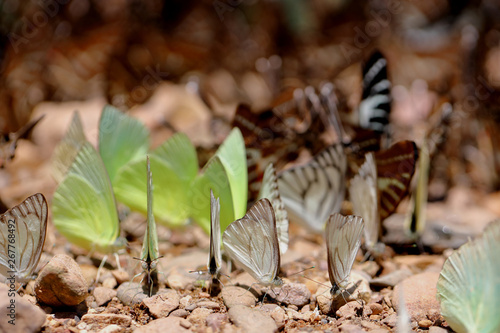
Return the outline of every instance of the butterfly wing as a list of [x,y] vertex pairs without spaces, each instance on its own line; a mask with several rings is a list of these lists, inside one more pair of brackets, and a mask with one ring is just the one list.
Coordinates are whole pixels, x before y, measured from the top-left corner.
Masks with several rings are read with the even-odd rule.
[[209,273],[213,276],[217,276],[221,266],[222,260],[220,246],[221,237],[220,226],[220,207],[219,198],[215,199],[214,195],[212,190],[210,191],[211,203],[210,209],[211,217],[210,244],[210,249],[209,260],[207,266]]
[[437,295],[441,305],[441,312],[447,322],[453,330],[459,333],[466,332],[500,332],[500,317],[498,311],[500,304],[500,262],[497,257],[500,252],[500,220],[494,220],[485,229],[482,236],[461,246],[458,250],[454,251],[444,264],[437,283]]
[[336,144],[329,147],[314,157],[312,161],[305,165],[292,168],[281,172],[278,176],[278,184],[282,199],[293,220],[295,220],[307,228],[318,233],[322,232],[325,223],[329,215],[340,210],[345,193],[345,176],[347,165],[347,160],[341,144]]
[[85,142],[76,156],[64,180],[59,184],[54,195],[52,204],[54,224],[59,232],[71,242],[90,251],[94,250],[102,252],[112,252],[119,233],[119,223],[116,205],[110,181],[103,163],[98,153],[90,143]]
[[280,266],[280,261],[279,246],[275,227],[276,223],[272,206],[268,199],[263,198],[254,204],[243,218],[235,221],[228,226],[223,235],[223,240],[224,248],[228,253],[230,257],[234,260],[259,282],[266,285],[272,284],[275,280]]
[[381,221],[393,213],[401,201],[407,195],[418,157],[418,149],[413,141],[400,141],[395,144],[386,150],[375,153],[375,159],[377,167],[377,183],[380,195],[380,215]]
[[25,282],[29,280],[39,261],[40,256],[42,252],[46,234],[48,210],[45,198],[42,194],[38,193],[27,198],[20,204],[9,210],[0,217],[0,233],[2,236],[0,239],[0,273],[6,277],[10,276],[9,271],[13,271],[18,281]]
[[102,112],[99,124],[99,152],[108,172],[110,180],[114,185],[114,180],[119,169],[128,163],[145,156],[149,147],[149,132],[145,126],[138,120],[123,113],[112,106],[106,105]]
[[82,145],[87,141],[83,129],[80,117],[78,112],[75,112],[71,121],[70,125],[63,138],[56,148],[52,160],[52,174],[57,183],[60,183],[64,178],[74,159]]
[[214,155],[203,168],[201,172],[189,188],[188,195],[191,201],[190,206],[191,215],[196,222],[204,229],[207,234],[209,233],[211,224],[209,219],[211,215],[210,210],[210,191],[213,190],[214,195],[219,198],[222,205],[220,209],[220,225],[222,232],[234,220],[235,213],[234,209],[229,177],[226,172],[226,169],[222,163],[218,155]]
[[359,106],[359,111],[360,127],[370,129],[379,132],[387,132],[387,127],[389,123],[389,117],[391,109],[391,103],[390,92],[391,84],[388,79],[387,70],[387,62],[385,58],[380,52],[376,51],[367,62],[363,68],[363,87],[362,100]]
[[141,260],[145,262],[150,264],[158,259],[159,255],[158,246],[158,238],[156,230],[156,225],[153,213],[153,192],[152,173],[150,167],[149,156],[147,159],[147,223],[146,232],[144,238],[142,251],[141,256]]
[[216,153],[225,168],[229,181],[232,197],[234,211],[235,215],[233,220],[244,216],[247,207],[248,185],[248,174],[245,149],[245,144],[241,132],[238,128],[234,128],[219,148]]
[[[150,162],[151,170],[155,175],[155,185],[153,193],[160,205],[155,205],[153,213],[160,223],[175,226],[184,225],[188,218],[190,201],[187,190],[195,178],[198,170],[198,163],[195,149],[188,137],[181,133],[176,133],[150,154]],[[144,183],[143,170],[146,156],[134,162],[129,163],[120,169],[115,179],[114,188],[117,199],[132,209],[147,214],[146,184]]]
[[373,153],[367,153],[365,161],[359,170],[357,175],[352,179],[349,188],[350,199],[352,203],[354,214],[362,217],[365,222],[364,231],[365,242],[366,246],[369,250],[373,250],[378,240],[380,225],[378,206],[377,171]]
[[266,167],[264,175],[261,189],[259,193],[259,199],[266,198],[271,202],[275,213],[276,223],[276,227],[281,255],[284,254],[288,248],[289,236],[288,232],[289,226],[288,215],[280,196],[276,172],[272,163]]
[[326,238],[328,262],[328,269],[330,281],[332,285],[345,289],[348,281],[352,266],[361,243],[361,237],[363,230],[364,223],[361,217],[351,215],[346,216],[336,213],[329,217],[326,227]]

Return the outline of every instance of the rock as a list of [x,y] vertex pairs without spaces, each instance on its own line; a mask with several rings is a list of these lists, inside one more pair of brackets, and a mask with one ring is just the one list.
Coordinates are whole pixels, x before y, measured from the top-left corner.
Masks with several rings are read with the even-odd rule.
[[377,303],[370,303],[369,306],[371,310],[373,315],[377,315],[383,312],[383,306],[381,304]]
[[428,333],[449,333],[449,331],[441,327],[435,326],[431,326],[428,331]]
[[109,325],[117,325],[121,327],[130,327],[132,320],[129,316],[120,314],[114,314],[107,313],[103,314],[87,314],[83,315],[80,322],[86,324],[88,330],[93,330],[102,329]]
[[119,285],[121,285],[121,284],[129,281],[130,280],[130,276],[129,273],[124,270],[112,270],[111,273]]
[[88,294],[88,286],[79,266],[69,255],[59,254],[53,257],[40,273],[35,283],[35,293],[38,300],[48,305],[55,306],[74,306],[84,301]]
[[422,320],[418,322],[418,326],[422,328],[427,328],[431,327],[433,323],[431,323],[433,322],[427,319],[423,319],[425,320]]
[[98,268],[91,264],[79,264],[80,269],[84,277],[88,287],[92,286],[94,283],[95,277],[96,279]]
[[369,276],[362,272],[352,271],[349,281],[349,286],[347,291],[339,292],[333,299],[328,289],[331,288],[329,283],[327,283],[320,285],[315,295],[318,306],[323,314],[327,314],[333,311],[334,312],[347,302],[354,301],[354,300],[361,301],[368,303],[371,297],[371,290],[369,286]]
[[275,304],[266,304],[259,308],[259,310],[269,315],[275,322],[279,330],[280,329],[285,325],[286,314],[285,310],[281,307]]
[[147,298],[143,299],[143,302],[153,316],[153,317],[158,318],[167,317],[171,312],[179,307],[180,301],[180,297],[176,290],[168,289],[163,289],[161,293],[157,295]]
[[189,328],[193,325],[189,321],[183,318],[170,316],[170,317],[163,318],[151,321],[151,322],[144,326],[140,327],[133,332],[137,333],[177,333],[190,332]]
[[200,308],[205,308],[215,310],[219,310],[220,308],[220,304],[216,302],[210,301],[201,301],[197,303],[196,302],[196,306]]
[[363,306],[356,301],[352,301],[342,306],[336,311],[336,315],[340,318],[350,319],[357,316],[357,313],[361,312],[363,308]]
[[213,310],[205,308],[197,308],[192,311],[192,312],[187,318],[191,323],[199,325],[202,325],[206,323],[206,319],[212,312],[213,314]]
[[244,289],[240,287],[234,286],[225,286],[221,292],[221,296],[227,308],[230,308],[236,305],[255,306],[257,299],[251,292]]
[[125,282],[118,287],[117,291],[117,295],[118,299],[126,305],[130,306],[141,303],[147,296],[142,287],[139,283],[131,282]]
[[192,298],[192,296],[188,295],[183,297],[180,300],[180,306],[185,308],[191,304]]
[[311,294],[306,285],[301,283],[288,283],[283,285],[275,295],[273,291],[269,291],[269,295],[273,296],[279,302],[281,302],[287,305],[295,305],[299,307],[306,305],[310,302]]
[[352,324],[342,324],[340,327],[340,331],[343,333],[360,333],[365,332],[362,328],[356,325]]
[[258,283],[256,281],[249,273],[245,272],[244,272],[234,277],[232,277],[231,280],[233,282],[234,286],[238,286],[247,290],[252,293],[258,297],[262,297],[267,291],[271,291],[269,289]]
[[101,333],[121,333],[125,331],[125,329],[118,325],[114,324],[106,327],[100,331],[98,332]]
[[211,328],[213,332],[219,332],[222,328],[223,325],[228,322],[228,318],[227,314],[223,313],[210,313],[206,318],[206,325]]
[[112,298],[116,296],[117,294],[116,290],[110,289],[111,288],[100,287],[96,287],[93,292],[93,295],[97,306],[101,306],[109,302]]
[[172,311],[169,316],[173,316],[177,317],[186,318],[189,314],[189,312],[184,309],[177,309],[173,311]]
[[401,297],[401,292],[411,321],[420,321],[426,319],[433,321],[437,320],[439,317],[440,304],[436,298],[436,286],[439,275],[439,273],[431,272],[425,272],[409,277],[395,286],[392,298],[392,303],[396,311],[398,311]]
[[413,274],[409,269],[405,268],[404,268],[392,272],[385,275],[382,275],[378,277],[371,280],[370,283],[372,286],[381,287],[393,287],[400,282],[409,277],[413,275]]
[[364,272],[370,276],[371,277],[375,276],[379,270],[380,268],[378,264],[374,261],[366,261],[358,265],[358,269]]
[[112,276],[108,276],[110,277],[105,278],[102,283],[102,287],[109,288],[109,289],[113,289],[117,286],[117,282],[115,278]]
[[46,315],[44,311],[37,306],[17,294],[15,285],[9,283],[10,279],[7,279],[8,285],[0,283],[0,305],[0,332],[25,333],[23,332],[32,333],[39,332],[46,319]]
[[382,323],[387,325],[388,326],[392,328],[396,327],[397,321],[397,314],[395,313],[393,313],[382,320]]
[[242,329],[245,333],[271,333],[277,331],[277,327],[273,319],[256,309],[252,309],[246,306],[242,305],[235,305],[230,308],[228,312],[230,320],[238,327]]

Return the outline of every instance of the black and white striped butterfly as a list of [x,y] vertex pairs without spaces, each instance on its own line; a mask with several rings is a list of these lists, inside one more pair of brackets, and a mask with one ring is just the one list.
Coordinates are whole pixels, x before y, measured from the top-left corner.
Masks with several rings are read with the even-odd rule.
[[261,284],[265,286],[280,286],[284,283],[281,278],[277,276],[280,266],[280,254],[274,210],[271,203],[266,197],[257,201],[248,211],[244,217],[233,222],[225,229],[223,236],[223,240],[224,248],[232,260],[242,267]]
[[352,215],[344,216],[338,213],[331,215],[327,223],[325,236],[326,240],[329,278],[332,286],[330,293],[335,296],[348,288],[351,269],[360,246],[364,223],[361,217]]
[[218,279],[220,272],[222,260],[220,245],[220,240],[221,236],[220,231],[220,205],[219,198],[215,198],[213,193],[211,189],[210,193],[211,201],[210,209],[211,217],[210,244],[210,249],[209,258],[207,266],[208,272],[211,275],[212,279]]
[[362,128],[373,130],[380,133],[388,133],[389,118],[391,109],[391,97],[390,95],[391,83],[388,78],[387,71],[387,60],[379,51],[375,51],[363,67],[363,87],[362,100],[359,106],[359,123]]
[[44,245],[47,225],[47,217],[48,211],[46,199],[42,194],[38,193],[27,198],[23,202],[9,210],[0,216],[0,274],[6,277],[15,276],[16,280],[21,283],[25,283],[29,281],[33,272],[36,268]]
[[290,215],[291,219],[296,221],[313,232],[319,233],[323,232],[324,226],[328,218],[332,213],[339,212],[344,198],[346,185],[345,181],[347,165],[347,159],[342,144],[336,144],[327,148],[314,157],[310,162],[304,165],[291,168],[282,172],[278,176],[278,184],[282,199]]

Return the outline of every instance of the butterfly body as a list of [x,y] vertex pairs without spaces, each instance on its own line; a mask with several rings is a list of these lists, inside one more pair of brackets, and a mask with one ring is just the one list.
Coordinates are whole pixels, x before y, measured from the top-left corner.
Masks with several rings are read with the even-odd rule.
[[0,254],[0,273],[6,277],[10,277],[13,275],[18,282],[25,283],[31,279],[31,275],[36,268],[44,245],[47,225],[47,220],[48,210],[45,198],[42,194],[38,193],[27,198],[20,204],[12,208],[0,216]]

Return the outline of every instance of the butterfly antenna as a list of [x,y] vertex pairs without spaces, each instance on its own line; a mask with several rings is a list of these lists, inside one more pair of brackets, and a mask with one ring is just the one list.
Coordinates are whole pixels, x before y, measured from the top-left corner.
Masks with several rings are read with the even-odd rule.
[[[312,266],[307,268],[306,268],[297,272],[291,274],[286,277],[288,277],[302,273],[305,271],[306,271],[310,269],[314,269],[315,267],[316,266]],[[303,276],[305,275],[300,275]]]

